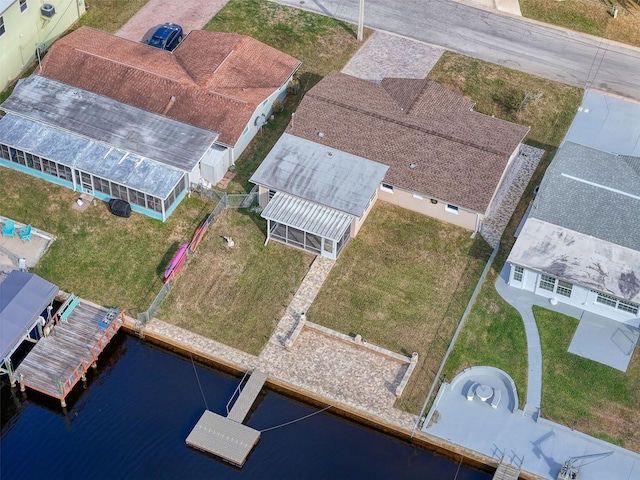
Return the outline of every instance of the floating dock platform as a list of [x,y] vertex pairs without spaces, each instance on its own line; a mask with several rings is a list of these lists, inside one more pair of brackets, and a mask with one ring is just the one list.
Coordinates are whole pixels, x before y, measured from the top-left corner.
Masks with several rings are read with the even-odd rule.
[[118,310],[99,307],[84,302],[72,295],[58,311],[51,322],[44,329],[45,336],[39,340],[16,369],[14,374],[19,381],[22,392],[26,387],[60,400],[62,407],[66,407],[65,398],[78,382],[86,378],[86,373],[90,367],[97,367],[97,359],[124,322],[123,313]]
[[194,428],[186,439],[186,445],[217,456],[230,463],[239,467],[243,466],[249,454],[260,438],[260,431],[250,428],[242,423],[256,400],[267,378],[266,374],[255,369],[226,417],[206,410],[199,420]]

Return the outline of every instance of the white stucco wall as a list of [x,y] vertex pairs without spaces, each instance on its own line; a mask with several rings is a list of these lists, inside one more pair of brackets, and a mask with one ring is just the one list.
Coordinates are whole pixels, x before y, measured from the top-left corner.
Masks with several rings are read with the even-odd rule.
[[539,287],[540,273],[524,268],[522,281],[518,281],[514,278],[515,268],[514,264],[510,264],[509,283],[510,286],[531,292],[539,296],[544,299],[555,299],[560,303],[567,304],[589,312],[631,325],[638,326],[638,319],[637,315],[627,312],[596,302],[597,293],[588,288],[577,285],[573,285],[570,298],[544,289]]

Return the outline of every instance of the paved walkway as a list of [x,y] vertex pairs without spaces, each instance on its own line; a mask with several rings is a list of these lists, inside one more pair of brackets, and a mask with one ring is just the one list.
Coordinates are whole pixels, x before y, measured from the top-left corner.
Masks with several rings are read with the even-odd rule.
[[424,79],[446,50],[428,44],[393,34],[375,31],[361,47],[342,70],[343,73],[363,79],[378,83],[385,77],[413,78]]
[[496,289],[503,299],[512,305],[520,314],[524,323],[527,340],[528,368],[527,393],[527,398],[524,413],[535,420],[538,416],[541,404],[542,384],[542,354],[539,334],[532,308],[534,304],[530,295],[523,291],[512,288],[507,284],[509,276],[509,265],[506,262],[495,284]]
[[302,316],[310,307],[335,263],[323,257],[316,257],[310,268],[267,344],[258,357],[251,355],[154,318],[144,328],[144,334],[176,343],[186,349],[200,352],[205,356],[220,359],[242,370],[257,368],[272,377],[322,397],[328,401],[355,409],[410,431],[417,420],[417,416],[394,408],[396,389],[403,379],[410,363],[410,358],[380,348],[306,321]]
[[151,35],[156,27],[166,22],[176,23],[182,26],[185,34],[193,30],[202,28],[221,8],[225,6],[228,0],[185,0],[181,1],[171,0],[151,0],[141,9],[117,32],[118,36],[134,41],[146,41]]

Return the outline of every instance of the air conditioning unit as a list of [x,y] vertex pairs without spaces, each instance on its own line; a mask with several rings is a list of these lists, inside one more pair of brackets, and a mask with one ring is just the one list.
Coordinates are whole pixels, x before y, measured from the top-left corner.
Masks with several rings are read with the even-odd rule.
[[51,4],[46,3],[42,5],[41,10],[41,16],[47,19],[48,19],[52,18],[55,14],[55,7]]

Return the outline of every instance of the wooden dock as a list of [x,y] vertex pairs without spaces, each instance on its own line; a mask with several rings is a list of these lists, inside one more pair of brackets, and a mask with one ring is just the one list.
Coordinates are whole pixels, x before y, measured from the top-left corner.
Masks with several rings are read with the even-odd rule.
[[186,440],[187,445],[219,457],[239,467],[245,463],[246,459],[260,437],[260,432],[242,424],[258,396],[267,378],[266,374],[255,369],[246,384],[240,393],[232,408],[225,417],[206,410]]
[[45,327],[45,337],[40,339],[16,369],[15,373],[23,392],[26,387],[60,400],[63,407],[66,407],[65,398],[77,383],[84,378],[89,368],[96,365],[98,357],[123,324],[123,313],[118,310],[93,306],[82,301],[73,295],[54,317],[53,321]]
[[267,374],[264,373],[257,370],[254,370],[245,386],[242,390],[238,398],[235,402],[230,412],[228,413],[227,418],[237,422],[242,423],[258,396],[267,378]]
[[516,467],[515,465],[504,463],[500,463],[497,468],[492,480],[518,480],[520,472],[520,468]]

